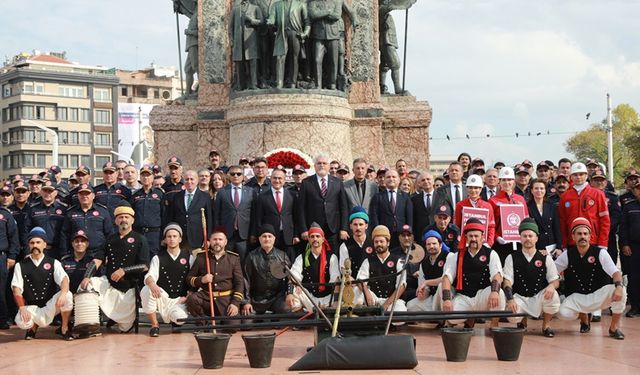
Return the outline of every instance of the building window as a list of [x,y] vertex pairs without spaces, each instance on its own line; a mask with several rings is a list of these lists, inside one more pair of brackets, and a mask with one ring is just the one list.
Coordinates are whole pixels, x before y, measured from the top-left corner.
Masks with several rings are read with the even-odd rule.
[[44,144],[47,143],[46,136],[46,132],[41,130],[37,130],[35,135],[36,143]]
[[70,108],[69,111],[69,120],[74,122],[78,122],[79,118],[78,108]]
[[95,113],[95,123],[98,124],[111,124],[111,112],[108,110],[96,110]]
[[81,98],[85,97],[84,93],[84,89],[83,87],[73,86],[59,86],[59,96],[70,97],[74,97]]
[[69,168],[77,168],[79,165],[79,156],[77,155],[69,155]]
[[[111,134],[107,133],[96,133],[95,136],[95,145],[98,146],[105,146],[110,147],[111,145]],[[102,165],[98,163],[97,165]]]
[[66,108],[57,108],[56,111],[56,117],[58,121],[67,121],[68,119],[68,109]]
[[45,168],[46,166],[46,155],[44,154],[36,154],[36,167],[41,168]]
[[91,164],[91,155],[82,155],[80,156],[81,160],[81,164],[85,165],[86,166],[90,166]]
[[68,159],[68,155],[64,154],[59,154],[58,157],[58,164],[60,168],[64,169],[69,168]]
[[111,100],[111,90],[106,88],[94,88],[94,101],[103,102],[110,102]]
[[64,144],[68,144],[68,132],[64,131],[58,131],[58,139],[59,143]]
[[161,90],[158,89],[154,90],[154,97],[155,99],[159,99],[160,97],[160,91]]
[[21,108],[22,112],[21,117],[23,119],[35,119],[34,112],[34,107],[32,106],[22,106]]
[[44,93],[44,84],[39,82],[36,82],[35,85],[35,93],[39,95],[43,95]]
[[135,88],[135,95],[136,97],[147,98],[148,96],[148,88],[143,86],[139,86]]
[[78,134],[78,132],[69,132],[69,144],[78,144],[79,139]]
[[89,122],[89,110],[84,108],[80,108],[79,111],[79,121],[82,122]]
[[79,143],[83,145],[87,145],[90,144],[90,133],[86,132],[83,132],[79,133]]
[[23,82],[22,85],[22,93],[25,94],[30,94],[34,93],[34,86],[33,82]]
[[34,154],[22,154],[22,165],[25,167],[35,167],[34,158]]
[[35,106],[35,115],[36,119],[45,119],[45,107],[43,106]]
[[95,164],[96,168],[102,167],[105,164],[110,161],[111,161],[111,157],[107,155],[96,155],[95,158]]
[[122,87],[121,90],[121,96],[125,96],[124,97],[128,96],[128,88],[126,87]]
[[3,97],[8,97],[12,95],[12,88],[10,84],[5,84],[2,89],[3,93]]

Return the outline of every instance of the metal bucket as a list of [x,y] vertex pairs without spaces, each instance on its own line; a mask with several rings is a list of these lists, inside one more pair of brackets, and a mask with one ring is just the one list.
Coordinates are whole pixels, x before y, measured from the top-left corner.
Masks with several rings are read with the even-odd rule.
[[523,340],[525,329],[512,327],[493,327],[491,331],[498,360],[505,361],[518,361]]
[[269,334],[242,335],[250,365],[251,368],[266,368],[270,367],[273,353],[276,336],[274,332]]
[[232,335],[226,334],[202,333],[197,333],[195,336],[199,349],[203,367],[206,369],[218,369],[223,367],[225,357],[229,340]]
[[470,328],[443,328],[441,331],[441,335],[446,355],[447,361],[454,362],[462,362],[466,361],[471,338],[474,330]]

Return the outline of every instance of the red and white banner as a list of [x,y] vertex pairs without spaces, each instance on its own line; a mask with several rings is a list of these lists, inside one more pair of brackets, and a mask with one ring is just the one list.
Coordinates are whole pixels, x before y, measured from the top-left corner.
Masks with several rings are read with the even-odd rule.
[[504,204],[500,206],[500,210],[502,237],[506,242],[520,242],[520,235],[518,229],[520,224],[525,217],[525,213],[524,206],[520,205]]
[[464,234],[464,228],[468,219],[473,218],[479,219],[484,226],[483,241],[487,241],[488,228],[489,210],[485,208],[463,207],[462,210],[462,226],[461,230]]

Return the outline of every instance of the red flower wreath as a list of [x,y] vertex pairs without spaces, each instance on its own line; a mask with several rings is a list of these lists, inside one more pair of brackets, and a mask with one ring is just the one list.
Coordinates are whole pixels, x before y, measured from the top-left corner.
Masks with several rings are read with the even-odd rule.
[[310,168],[310,166],[303,157],[294,152],[288,151],[281,151],[270,155],[267,157],[268,163],[268,168],[275,168],[281,166],[287,168],[292,168],[297,165],[302,165],[306,169]]

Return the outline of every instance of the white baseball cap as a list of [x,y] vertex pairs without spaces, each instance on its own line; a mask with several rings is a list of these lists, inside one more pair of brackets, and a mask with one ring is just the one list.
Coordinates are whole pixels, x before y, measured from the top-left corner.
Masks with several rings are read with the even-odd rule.
[[500,169],[499,175],[499,179],[515,179],[513,168],[509,167],[504,167]]
[[588,172],[586,167],[584,163],[579,162],[575,162],[577,163],[572,164],[570,172],[570,174],[581,173],[586,173]]
[[468,177],[466,181],[466,186],[469,187],[478,187],[482,188],[484,185],[482,179],[479,175],[473,174]]

